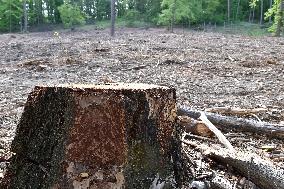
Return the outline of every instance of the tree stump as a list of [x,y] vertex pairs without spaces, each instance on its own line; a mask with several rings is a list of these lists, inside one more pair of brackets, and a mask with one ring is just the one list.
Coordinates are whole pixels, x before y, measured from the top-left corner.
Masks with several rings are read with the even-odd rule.
[[175,177],[178,186],[181,178],[178,170],[180,149],[179,132],[176,124],[176,95],[174,89],[160,86],[143,84],[106,84],[104,85],[63,85],[55,87],[37,86],[29,95],[13,141],[11,151],[16,154],[11,158],[11,163],[6,173],[3,184],[5,188],[78,189],[116,189],[123,188],[136,189],[149,188],[155,178],[166,184]]

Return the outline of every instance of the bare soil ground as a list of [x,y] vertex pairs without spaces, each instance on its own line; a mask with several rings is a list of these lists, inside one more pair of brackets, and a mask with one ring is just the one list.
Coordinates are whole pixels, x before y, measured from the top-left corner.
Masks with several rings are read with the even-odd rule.
[[[35,85],[52,85],[66,83],[92,83],[115,82],[139,82],[172,86],[176,88],[179,104],[188,105],[194,109],[203,110],[207,108],[224,106],[244,108],[267,108],[268,112],[257,115],[262,121],[279,123],[284,120],[284,38],[263,37],[259,38],[235,35],[177,30],[174,34],[169,33],[163,29],[118,29],[115,38],[110,38],[108,30],[78,31],[72,32],[64,31],[57,33],[51,32],[23,34],[10,34],[0,35],[0,160],[9,154],[9,146],[14,136],[16,125],[19,119],[28,94]],[[276,151],[283,154],[284,148],[283,141],[257,135],[240,133],[236,134],[226,133],[229,139],[235,147],[255,152],[266,158],[270,158],[274,155],[259,148],[264,145],[272,145],[276,147]],[[274,162],[283,168],[283,159]],[[5,166],[2,162],[0,169]]]

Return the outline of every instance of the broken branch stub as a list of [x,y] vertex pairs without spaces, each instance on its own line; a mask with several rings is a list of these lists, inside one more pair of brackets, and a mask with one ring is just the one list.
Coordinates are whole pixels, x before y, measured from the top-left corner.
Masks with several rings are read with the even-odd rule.
[[137,84],[106,84],[104,85],[64,85],[53,87],[37,86],[29,96],[16,132],[16,136],[12,144],[12,150],[15,154],[12,158],[10,166],[3,182],[6,188],[47,188],[60,189],[65,188],[78,189],[97,188],[101,189],[122,188],[149,188],[158,176],[160,182],[166,182],[176,175],[176,182],[180,184],[180,179],[176,165],[180,165],[179,160],[180,149],[179,132],[176,122],[176,95],[174,89],[155,85]]

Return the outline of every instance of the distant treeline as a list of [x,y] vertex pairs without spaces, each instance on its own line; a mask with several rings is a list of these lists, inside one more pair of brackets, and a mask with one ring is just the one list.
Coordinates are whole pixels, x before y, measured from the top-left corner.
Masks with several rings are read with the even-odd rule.
[[[262,24],[276,21],[280,15],[282,23],[283,7],[280,6],[282,0],[116,0],[116,16],[127,21],[133,21],[137,20],[152,23],[156,25],[165,25],[169,26],[178,24],[187,25],[192,25],[206,22],[221,24],[225,22],[244,21],[253,22]],[[92,24],[98,21],[110,19],[110,10],[111,0],[0,0],[0,31],[4,32],[13,31],[19,31],[25,29],[25,20],[28,26],[30,28],[63,23],[67,27],[78,24],[88,23]],[[282,11],[281,15],[279,11]]]

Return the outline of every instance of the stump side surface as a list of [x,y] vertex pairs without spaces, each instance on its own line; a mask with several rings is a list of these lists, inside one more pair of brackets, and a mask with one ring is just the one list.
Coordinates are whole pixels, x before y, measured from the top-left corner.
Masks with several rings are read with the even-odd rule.
[[[149,188],[157,174],[162,180],[167,178],[173,174],[172,155],[172,146],[174,127],[176,116],[176,101],[175,90],[165,87],[156,87],[152,85],[140,90],[144,85],[132,89],[130,84],[124,88],[119,85],[106,85],[95,88],[91,86],[63,87],[38,87],[30,94],[22,117],[17,129],[17,135],[13,143],[13,150],[16,154],[13,159],[10,173],[12,184],[10,188],[14,186],[39,186],[35,188],[72,188],[77,189],[82,188]],[[33,169],[33,173],[28,172]],[[22,159],[30,159],[28,161]]]
[[5,176],[5,180],[3,188],[49,188],[50,184],[56,182],[61,173],[61,167],[60,162],[64,161],[65,142],[67,139],[66,132],[67,134],[74,121],[74,103],[72,94],[69,90],[49,88],[37,88],[32,92],[30,93],[21,118],[16,131],[16,135],[12,144],[11,151],[17,154],[12,157],[11,165]]

